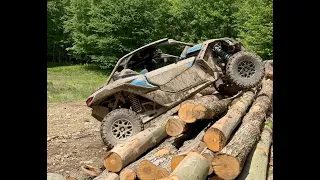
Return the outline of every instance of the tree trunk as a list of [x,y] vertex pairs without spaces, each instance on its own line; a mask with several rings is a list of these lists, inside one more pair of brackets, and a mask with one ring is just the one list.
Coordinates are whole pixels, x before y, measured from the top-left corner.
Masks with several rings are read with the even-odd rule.
[[[140,158],[136,161],[132,163],[125,168],[120,172],[120,179],[123,180],[134,180],[137,176],[137,168],[140,163],[144,160],[148,160],[157,159],[155,158],[164,159],[161,157],[169,157],[178,152],[177,151],[176,147],[173,144],[175,140],[175,138],[173,137],[167,139],[157,147],[148,152],[147,154]],[[170,160],[167,161],[170,162]]]
[[264,120],[272,98],[273,90],[273,84],[272,80],[267,79],[263,79],[262,84],[262,88],[258,95],[257,99],[253,104],[249,111],[244,117],[241,125],[235,134],[231,139],[229,143],[217,154],[212,163],[214,171],[219,177],[227,180],[231,179],[235,179],[240,173],[243,167],[245,161],[248,154],[255,144],[259,139],[260,135],[260,128]]
[[245,115],[246,111],[250,105],[251,105],[254,100],[254,95],[256,94],[252,91],[246,91],[242,96],[234,100],[233,102],[235,102],[228,111],[226,115],[225,115],[213,124],[206,132],[204,136],[203,140],[209,149],[215,152],[217,152],[221,150],[225,145],[230,136],[234,130],[239,124],[241,121],[241,117]]
[[172,157],[171,164],[171,171],[174,171],[175,169],[179,164],[187,155],[190,152],[195,152],[200,153],[206,148],[205,144],[200,140],[203,138],[204,134],[204,130],[200,132],[196,138],[191,141],[189,142],[191,143],[186,143],[179,149],[178,154]]
[[109,171],[105,169],[101,174],[93,179],[94,180],[120,180],[119,176],[118,175],[118,174],[110,172],[107,172]]
[[208,180],[223,180],[223,179],[219,177],[216,175],[215,175]]
[[220,114],[228,109],[228,106],[232,100],[230,99],[225,99],[221,100],[213,102],[206,104],[200,104],[196,105],[192,110],[192,116],[199,120],[200,119],[210,119],[214,117],[219,114]]
[[165,130],[165,127],[166,121],[165,121],[157,127],[152,127],[144,130],[133,136],[126,142],[118,144],[112,149],[108,152],[104,159],[104,165],[109,171],[114,172],[119,172],[122,168],[126,166],[130,163],[134,161],[141,155],[151,148],[155,146],[164,139],[168,136]]
[[170,175],[168,178],[163,178],[163,180],[205,180],[208,174],[209,168],[209,164],[206,158],[205,158],[201,155],[195,152],[191,152],[187,154],[187,155],[176,168]]
[[273,80],[273,60],[264,60],[266,61],[262,61],[264,62],[265,76],[267,78]]
[[261,137],[256,147],[251,152],[247,159],[244,167],[241,173],[237,179],[242,180],[247,180],[266,179],[267,177],[268,160],[269,150],[271,145],[272,137],[272,125],[270,121],[266,121]]
[[169,171],[164,168],[155,165],[151,162],[147,160],[144,160],[140,162],[136,169],[138,178],[141,180],[154,180],[164,178],[169,176],[170,175]]
[[177,136],[186,132],[187,132],[190,126],[179,118],[178,116],[173,116],[173,117],[168,119],[166,126],[166,131],[169,136]]
[[[184,104],[179,108],[178,114],[181,120],[182,120],[187,123],[192,123],[196,121],[197,119],[193,116],[192,109],[197,105],[208,104],[212,104],[212,103],[216,104],[215,102],[219,101],[219,97],[218,97],[215,95],[208,95],[199,98],[193,99],[195,100],[190,100]],[[218,107],[217,109],[219,109]]]
[[213,169],[212,162],[214,158],[215,155],[214,152],[213,153],[210,149],[206,149],[201,155],[205,157],[207,160],[209,164],[209,170],[208,175],[211,175],[213,173]]

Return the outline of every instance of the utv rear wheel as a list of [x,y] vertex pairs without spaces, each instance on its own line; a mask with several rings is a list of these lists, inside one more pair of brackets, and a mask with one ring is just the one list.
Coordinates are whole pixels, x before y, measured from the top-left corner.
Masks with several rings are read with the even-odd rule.
[[251,88],[259,84],[264,75],[264,70],[262,62],[262,59],[257,55],[253,53],[245,51],[240,51],[231,56],[231,57],[228,62],[226,69],[227,75],[231,81],[233,83],[241,89],[246,89]]
[[102,140],[109,150],[110,149],[116,145],[116,144],[124,142],[129,138],[143,130],[143,125],[141,120],[139,116],[133,111],[129,109],[126,109],[122,108],[120,109],[116,109],[107,114],[104,118],[101,123],[101,129],[100,129]]

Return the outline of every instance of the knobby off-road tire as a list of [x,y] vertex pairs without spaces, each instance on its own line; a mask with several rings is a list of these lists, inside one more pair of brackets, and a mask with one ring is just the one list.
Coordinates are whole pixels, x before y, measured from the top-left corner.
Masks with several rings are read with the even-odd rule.
[[259,83],[262,79],[264,75],[264,69],[263,65],[262,60],[259,56],[251,52],[245,51],[240,51],[231,56],[231,57],[228,62],[226,68],[226,72],[228,77],[231,81],[233,83],[240,89],[248,89],[254,87],[259,84]]
[[137,113],[129,109],[119,108],[121,109],[116,109],[108,113],[104,118],[101,123],[101,127],[100,131],[102,139],[104,143],[107,147],[109,149],[113,148],[116,144],[121,143],[125,141],[130,137],[138,133],[143,130],[143,125],[141,120]]

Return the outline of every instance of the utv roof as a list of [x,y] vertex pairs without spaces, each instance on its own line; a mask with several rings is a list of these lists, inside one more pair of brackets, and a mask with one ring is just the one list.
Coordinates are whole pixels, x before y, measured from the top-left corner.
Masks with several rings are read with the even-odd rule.
[[144,50],[148,48],[160,46],[165,45],[181,45],[192,46],[195,44],[183,42],[172,39],[166,38],[164,38],[150,43],[139,48],[127,54],[120,58],[115,66],[108,79],[106,83],[107,84],[108,84],[112,76],[116,70],[119,65],[123,63],[129,63],[127,62],[123,62],[124,59],[125,61],[129,57],[140,51]]

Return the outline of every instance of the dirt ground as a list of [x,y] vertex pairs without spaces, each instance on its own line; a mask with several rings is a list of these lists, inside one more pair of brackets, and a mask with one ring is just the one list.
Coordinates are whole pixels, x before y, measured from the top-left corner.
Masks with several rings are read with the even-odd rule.
[[86,106],[85,102],[72,102],[68,103],[62,103],[48,104],[47,107],[47,173],[57,173],[67,177],[74,177],[79,180],[92,179],[92,177],[86,176],[80,169],[81,165],[85,164],[92,165],[96,167],[103,168],[103,158],[106,153],[106,150],[101,139],[99,134],[100,122],[91,117],[91,110]]

